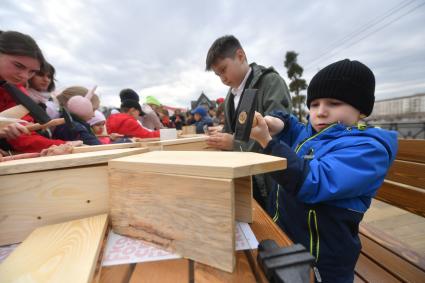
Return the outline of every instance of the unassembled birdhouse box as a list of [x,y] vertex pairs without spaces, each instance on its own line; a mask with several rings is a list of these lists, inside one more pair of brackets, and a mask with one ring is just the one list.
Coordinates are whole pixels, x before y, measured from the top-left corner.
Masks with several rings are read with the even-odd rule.
[[125,148],[117,149],[52,156],[15,160],[0,163],[0,245],[10,244],[20,242],[26,238],[35,228],[42,226],[80,218],[108,212],[108,192],[108,169],[107,164],[110,159],[146,152],[148,148]]
[[153,151],[147,153],[115,159],[109,162],[110,214],[114,231],[120,234],[142,239],[196,261],[230,272],[234,271],[235,261],[235,220],[252,223],[252,186],[251,175],[286,169],[286,159],[248,152],[165,151]]

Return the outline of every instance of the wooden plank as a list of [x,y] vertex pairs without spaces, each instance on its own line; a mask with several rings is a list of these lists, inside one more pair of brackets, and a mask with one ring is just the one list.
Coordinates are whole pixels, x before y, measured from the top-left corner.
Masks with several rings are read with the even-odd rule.
[[368,282],[384,282],[388,283],[397,282],[402,282],[390,274],[387,270],[383,269],[373,261],[361,253],[357,262],[355,269],[355,273],[358,277],[363,278]]
[[169,260],[149,262],[141,263],[137,264],[129,282],[132,283],[144,283],[142,282],[151,283],[185,283],[189,282],[189,261],[186,259],[172,259],[174,260]]
[[417,188],[386,180],[384,182],[378,191],[375,197],[377,199],[398,207],[411,212],[420,216],[425,217],[425,191]]
[[0,176],[4,175],[39,171],[62,168],[65,168],[81,166],[106,163],[110,160],[116,158],[147,152],[148,148],[129,148],[127,149],[116,149],[104,151],[71,154],[54,156],[50,156],[26,159],[16,160],[4,162],[0,162]]
[[[423,273],[425,270],[425,257],[415,252],[408,248],[402,243],[393,237],[392,237],[383,231],[379,229],[375,228],[371,225],[362,222],[359,228],[360,235],[362,236],[362,242],[364,238],[371,240],[385,250],[380,254],[380,257],[388,257],[392,254],[409,263],[411,265],[416,266],[416,269],[422,270]],[[369,251],[364,246],[365,252]],[[374,243],[370,243],[369,246],[370,246]],[[375,248],[373,246],[369,248]],[[389,251],[391,254],[388,254]],[[399,263],[400,265],[403,263]]]
[[116,265],[112,266],[102,267],[100,279],[99,283],[128,283],[132,275],[132,273],[136,264],[125,264],[121,265]]
[[244,251],[236,251],[236,263],[235,272],[231,273],[219,270],[207,265],[200,263],[196,262],[194,268],[194,281],[198,283],[204,283],[227,282],[233,282],[237,283],[242,282],[247,283],[252,282],[256,282],[256,279],[252,271],[247,257]]
[[23,241],[30,233],[34,229],[41,226],[108,212],[109,203],[108,176],[107,166],[92,166],[81,168],[63,169],[1,176],[0,198],[0,246]]
[[200,142],[195,142],[179,144],[163,145],[159,148],[162,150],[169,151],[217,151],[215,148],[209,147],[205,141],[198,141]]
[[141,172],[131,167],[123,170],[109,169],[110,201],[110,212],[113,228],[116,233],[142,239],[188,258],[231,272],[235,263],[234,251],[235,243],[234,234],[235,230],[234,223],[234,185],[232,179],[219,179],[149,173]]
[[0,266],[0,279],[4,282],[91,282],[95,269],[102,243],[108,223],[108,216],[105,214],[83,219],[37,228]]
[[248,152],[232,152],[216,151],[212,152],[198,151],[152,151],[142,155],[132,156],[116,159],[109,162],[109,167],[119,169],[127,169],[131,168],[138,171],[160,173],[219,178],[236,178],[254,175],[284,169],[286,168],[286,159],[278,157],[256,153]]
[[98,145],[84,146],[76,147],[73,149],[73,153],[77,153],[92,152],[106,150],[118,149],[129,148],[137,148],[141,147],[142,143],[140,142],[131,142],[127,143],[107,144]]
[[235,219],[242,222],[251,223],[253,222],[252,205],[253,196],[252,189],[252,179],[251,175],[246,177],[238,178],[234,179],[235,191]]
[[425,163],[425,140],[400,139],[398,144],[398,149],[397,156],[396,158],[400,160],[410,161],[422,163]]
[[415,266],[410,263],[406,261],[398,255],[391,252],[367,237],[360,234],[360,237],[362,245],[362,253],[373,259],[375,262],[394,276],[404,281],[411,282],[419,282],[425,279],[425,271],[421,270]]
[[412,186],[423,189],[425,189],[425,163],[410,162],[408,161],[395,160],[388,173],[385,179],[397,182]]

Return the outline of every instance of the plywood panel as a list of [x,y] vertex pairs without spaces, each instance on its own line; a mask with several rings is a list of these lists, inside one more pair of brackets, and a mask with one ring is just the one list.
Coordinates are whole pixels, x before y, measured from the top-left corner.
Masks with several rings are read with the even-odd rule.
[[234,267],[234,250],[235,244],[234,234],[235,230],[234,223],[234,185],[232,180],[171,175],[148,173],[133,173],[127,170],[110,169],[110,212],[113,229],[117,233],[142,239],[188,258],[228,271],[232,271]]
[[105,214],[88,218],[37,228],[0,266],[0,279],[2,283],[13,282],[71,282],[75,283],[84,282],[90,282],[93,277],[102,243],[108,223],[108,216]]
[[253,223],[252,204],[252,176],[248,176],[234,179],[235,189],[235,220],[248,223]]
[[41,226],[80,218],[107,212],[109,195],[108,185],[107,166],[92,166],[82,168],[54,170],[39,172],[1,176],[0,197],[0,245],[21,242],[34,229]]
[[221,178],[236,178],[254,175],[284,169],[286,168],[286,159],[257,153],[247,152],[223,152],[213,151],[209,152],[201,151],[154,151],[140,155],[130,156],[113,160],[108,163],[111,168],[128,169],[146,172],[167,173],[182,175]]
[[4,162],[0,162],[0,176],[4,175],[28,172],[32,172],[52,169],[65,168],[106,163],[111,159],[147,152],[148,148],[131,148],[127,149],[116,149],[104,151],[71,154],[54,156],[50,156],[27,159],[16,160]]

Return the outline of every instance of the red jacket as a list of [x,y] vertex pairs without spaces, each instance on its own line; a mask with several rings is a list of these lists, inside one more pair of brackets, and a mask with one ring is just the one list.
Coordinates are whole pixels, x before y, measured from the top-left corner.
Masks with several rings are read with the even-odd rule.
[[[27,153],[34,152],[39,152],[43,149],[48,148],[53,145],[57,145],[64,144],[66,141],[49,139],[40,135],[35,132],[30,132],[32,133],[28,135],[24,134],[15,139],[8,139],[7,141],[13,149],[18,152],[23,152]],[[6,90],[2,87],[0,87],[0,112],[10,108],[17,105],[15,101]],[[30,122],[34,122],[34,119],[28,114],[24,116],[19,119],[25,120]],[[22,92],[27,93],[25,89],[21,86],[17,86]]]
[[106,122],[107,133],[116,133],[131,137],[148,138],[152,138],[160,136],[159,130],[155,131],[152,131],[148,129],[143,127],[135,118],[128,114],[124,113],[120,113],[116,114],[113,114],[109,116]]

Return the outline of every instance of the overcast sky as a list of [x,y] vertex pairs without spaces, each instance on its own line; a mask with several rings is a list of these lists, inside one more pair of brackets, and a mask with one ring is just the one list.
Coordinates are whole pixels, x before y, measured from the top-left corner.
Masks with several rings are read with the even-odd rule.
[[90,88],[96,84],[103,104],[119,106],[118,92],[124,88],[134,88],[143,99],[148,95],[155,95],[163,104],[188,108],[191,100],[197,99],[202,91],[211,99],[225,96],[227,89],[212,72],[205,72],[205,57],[210,46],[217,37],[233,33],[241,42],[250,61],[266,66],[274,66],[289,85],[289,83],[283,63],[286,51],[297,51],[299,64],[306,69],[303,76],[308,82],[318,70],[335,61],[346,58],[358,60],[369,66],[375,74],[377,82],[376,100],[425,92],[425,0],[374,0],[342,1],[334,0],[312,1],[303,0],[293,1],[272,0],[254,1],[247,0],[179,1],[73,0],[1,0],[0,11],[0,29],[18,31],[31,35],[38,43],[47,59],[57,70],[58,90],[74,85],[81,85]]

